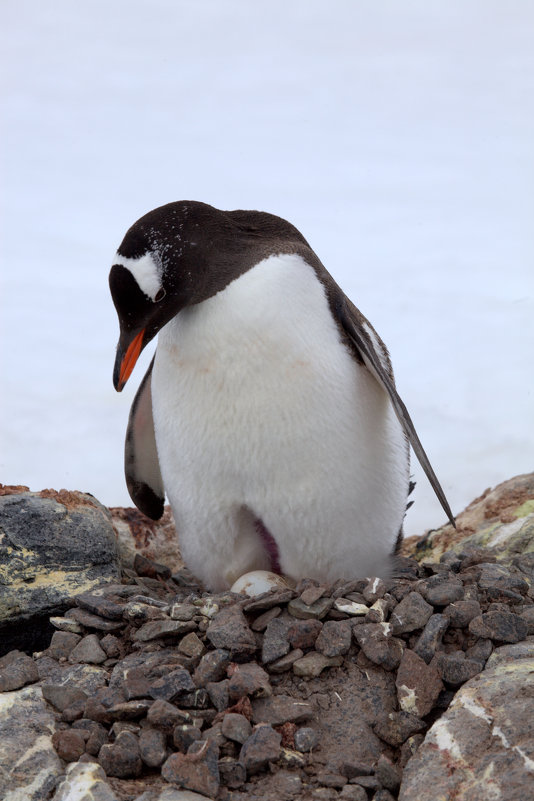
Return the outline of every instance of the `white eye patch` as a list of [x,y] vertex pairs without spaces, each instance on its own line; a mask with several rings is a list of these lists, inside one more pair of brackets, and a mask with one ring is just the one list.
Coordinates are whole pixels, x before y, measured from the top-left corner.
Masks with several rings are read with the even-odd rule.
[[138,258],[131,258],[125,257],[117,253],[113,263],[120,265],[128,269],[136,281],[139,287],[144,294],[153,301],[162,287],[161,274],[161,266],[156,256],[151,253],[147,253]]

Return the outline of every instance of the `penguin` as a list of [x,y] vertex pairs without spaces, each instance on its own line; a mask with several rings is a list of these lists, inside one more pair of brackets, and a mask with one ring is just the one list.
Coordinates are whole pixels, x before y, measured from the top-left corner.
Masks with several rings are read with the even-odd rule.
[[282,218],[261,211],[223,211],[198,201],[183,201],[166,204],[144,215],[128,230],[114,258],[108,281],[121,328],[112,379],[116,390],[122,391],[142,350],[158,334],[157,349],[132,404],[125,441],[125,477],[130,495],[137,508],[154,520],[162,516],[166,494],[171,505],[184,561],[195,576],[214,592],[230,588],[241,575],[257,570],[279,573],[296,581],[306,576],[325,583],[348,577],[389,576],[402,536],[402,526],[411,485],[409,472],[411,444],[451,524],[452,512],[397,390],[388,350],[371,324],[344,294],[297,228]]

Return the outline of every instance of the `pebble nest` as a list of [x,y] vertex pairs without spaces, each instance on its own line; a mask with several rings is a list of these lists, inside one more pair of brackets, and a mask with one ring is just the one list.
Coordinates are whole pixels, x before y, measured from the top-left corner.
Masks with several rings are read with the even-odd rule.
[[50,618],[55,630],[49,648],[31,657],[15,650],[0,659],[0,692],[39,682],[58,719],[52,742],[60,758],[67,762],[99,762],[118,798],[152,800],[167,786],[191,790],[220,801],[282,801],[286,799],[342,799],[386,801],[397,798],[403,768],[424,738],[425,732],[449,705],[458,687],[481,671],[496,645],[518,642],[534,631],[534,590],[529,573],[497,563],[491,550],[471,549],[460,554],[446,553],[439,563],[420,565],[410,558],[399,558],[393,579],[370,578],[339,581],[329,587],[305,578],[293,589],[276,589],[253,598],[228,592],[216,594],[206,592],[185,569],[172,577],[169,570],[137,555],[133,570],[125,570],[122,581],[78,596],[63,617]]

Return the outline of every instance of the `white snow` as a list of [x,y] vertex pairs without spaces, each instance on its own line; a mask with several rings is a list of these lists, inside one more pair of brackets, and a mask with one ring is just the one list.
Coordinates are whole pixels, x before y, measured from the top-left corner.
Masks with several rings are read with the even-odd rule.
[[[131,400],[152,353],[148,347],[122,395],[114,393],[111,379],[118,328],[106,281],[113,256],[129,225],[149,210],[172,200],[198,199],[222,208],[259,208],[287,218],[299,228],[342,287],[375,326],[391,352],[398,387],[455,513],[488,486],[533,468],[534,440],[533,356],[534,344],[534,110],[534,6],[521,0],[451,0],[446,3],[334,0],[205,1],[171,0],[95,0],[81,5],[61,0],[5,0],[0,6],[0,46],[4,102],[1,229],[0,482],[89,490],[106,504],[129,504],[123,473],[123,439]],[[443,523],[445,516],[415,460],[415,504],[406,517],[408,534]]]

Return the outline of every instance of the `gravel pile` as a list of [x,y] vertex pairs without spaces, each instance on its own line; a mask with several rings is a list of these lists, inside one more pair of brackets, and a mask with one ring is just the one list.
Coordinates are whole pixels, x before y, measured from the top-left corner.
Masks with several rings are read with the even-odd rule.
[[[294,589],[279,589],[251,599],[231,593],[213,594],[204,591],[185,570],[172,577],[169,570],[138,556],[135,571],[126,571],[121,582],[78,597],[64,617],[50,619],[56,629],[48,649],[31,657],[15,650],[0,659],[0,692],[40,681],[45,699],[57,710],[57,730],[53,736],[54,747],[64,762],[95,761],[102,767],[119,797],[150,801],[166,783],[224,801],[306,798],[389,801],[396,799],[404,765],[422,742],[426,730],[449,704],[458,687],[481,671],[496,645],[518,642],[534,631],[534,589],[519,568],[499,565],[489,550],[472,549],[459,555],[445,554],[440,563],[421,566],[411,559],[400,559],[395,578],[341,581],[329,587],[305,579]],[[365,701],[364,714],[341,698],[354,682]],[[338,697],[341,706],[332,711],[332,698]]]

